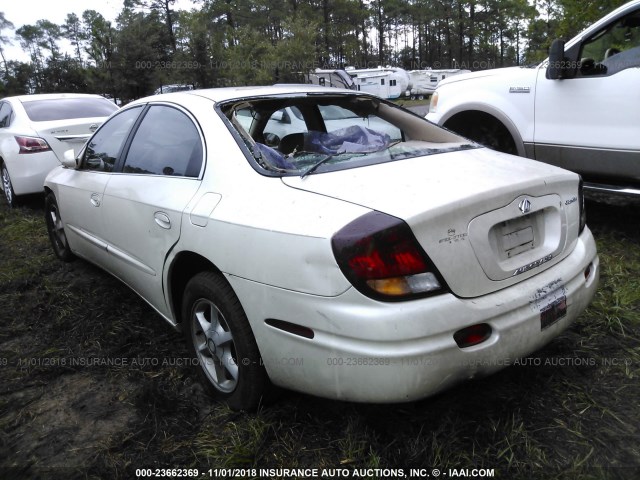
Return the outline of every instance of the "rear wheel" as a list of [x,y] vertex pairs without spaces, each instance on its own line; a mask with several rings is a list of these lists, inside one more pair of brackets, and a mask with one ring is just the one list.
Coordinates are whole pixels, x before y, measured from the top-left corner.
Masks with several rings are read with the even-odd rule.
[[72,261],[75,257],[69,247],[58,205],[54,194],[50,192],[45,196],[45,219],[49,236],[54,252],[58,258],[66,262]]
[[1,174],[1,182],[4,195],[8,203],[9,207],[13,208],[17,206],[17,201],[15,193],[12,184],[10,176],[5,164],[2,162],[0,176]]
[[258,348],[247,318],[238,299],[229,285],[223,277],[212,272],[203,272],[193,277],[186,286],[183,304],[183,316],[184,330],[190,351],[197,362],[199,371],[213,397],[226,403],[234,410],[252,410],[258,407],[270,387],[270,382],[263,366]]

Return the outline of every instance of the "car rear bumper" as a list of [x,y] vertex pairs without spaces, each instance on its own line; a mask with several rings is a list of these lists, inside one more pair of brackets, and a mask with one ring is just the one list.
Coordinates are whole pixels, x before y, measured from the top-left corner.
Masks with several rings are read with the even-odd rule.
[[55,154],[51,151],[46,152],[18,155],[10,161],[6,159],[6,164],[8,169],[15,194],[20,195],[36,193],[42,192],[45,178],[50,171],[54,168],[61,165]]
[[[586,228],[572,253],[560,263],[537,275],[511,287],[478,298],[462,299],[450,294],[406,302],[386,303],[368,299],[353,288],[336,297],[318,297],[275,288],[232,276],[228,277],[250,320],[269,376],[274,383],[283,387],[334,399],[379,403],[411,401],[432,395],[461,381],[494,372],[542,347],[569,326],[588,305],[595,294],[599,277],[599,261],[591,232]],[[492,333],[483,343],[463,349],[458,347],[453,334],[465,327],[483,323],[490,324]],[[566,298],[566,314],[545,329],[541,328],[541,311],[560,295]],[[313,333],[312,339],[265,324],[268,319],[290,322],[310,329]]]

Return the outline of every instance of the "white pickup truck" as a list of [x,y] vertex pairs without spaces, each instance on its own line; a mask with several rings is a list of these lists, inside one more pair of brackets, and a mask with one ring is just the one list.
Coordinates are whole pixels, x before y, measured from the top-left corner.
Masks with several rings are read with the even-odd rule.
[[427,119],[497,150],[542,161],[575,171],[583,176],[587,189],[640,195],[640,0],[634,0],[612,12],[565,44],[562,40],[555,40],[551,46],[549,58],[537,66],[504,68],[454,76],[441,81],[432,98]]

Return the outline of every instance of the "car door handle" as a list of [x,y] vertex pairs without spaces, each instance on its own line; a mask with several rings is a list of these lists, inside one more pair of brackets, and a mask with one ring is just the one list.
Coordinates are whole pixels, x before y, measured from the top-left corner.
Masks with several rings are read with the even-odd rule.
[[101,203],[101,195],[97,193],[93,193],[90,200],[91,204],[95,207],[99,207]]
[[169,217],[166,213],[162,212],[156,212],[154,215],[155,222],[162,228],[166,229],[170,229],[171,227],[171,221]]

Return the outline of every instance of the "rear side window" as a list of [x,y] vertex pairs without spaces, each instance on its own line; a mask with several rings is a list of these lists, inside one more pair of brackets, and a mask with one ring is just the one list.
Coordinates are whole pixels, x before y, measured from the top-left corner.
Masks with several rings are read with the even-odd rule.
[[82,169],[87,170],[112,172],[119,153],[131,129],[142,110],[141,106],[125,110],[108,120],[95,134],[89,141],[86,148]]
[[163,175],[168,176],[198,177],[201,169],[203,156],[202,144],[200,136],[196,127],[192,121],[186,114],[175,108],[162,105],[156,105],[149,108],[135,134],[125,160],[123,173]]
[[6,102],[0,103],[0,128],[4,128],[10,125],[12,110],[10,104]]
[[108,116],[118,109],[117,105],[104,98],[90,97],[88,98],[65,98],[24,101],[23,105],[28,117],[32,121],[53,121],[57,120],[102,117]]

